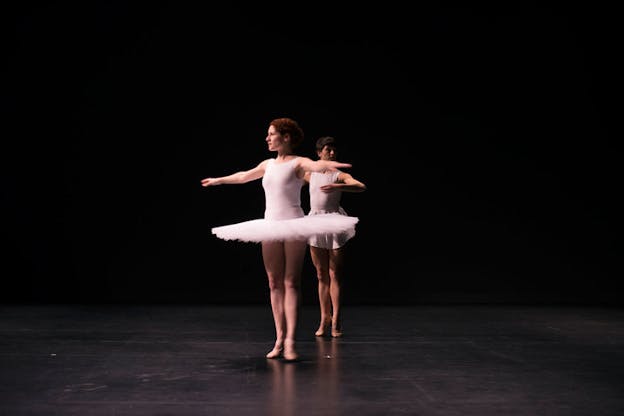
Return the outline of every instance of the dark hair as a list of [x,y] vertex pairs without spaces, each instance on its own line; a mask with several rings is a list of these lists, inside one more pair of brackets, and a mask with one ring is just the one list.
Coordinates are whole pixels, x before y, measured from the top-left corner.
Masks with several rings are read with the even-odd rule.
[[336,140],[334,137],[328,136],[323,136],[325,137],[320,137],[316,142],[316,149],[318,152],[322,151],[324,147],[328,145],[334,147],[336,147]]
[[288,118],[277,118],[270,122],[270,125],[274,126],[277,131],[282,135],[288,134],[291,140],[290,143],[293,149],[297,147],[303,141],[304,137],[303,131],[299,125],[295,120]]

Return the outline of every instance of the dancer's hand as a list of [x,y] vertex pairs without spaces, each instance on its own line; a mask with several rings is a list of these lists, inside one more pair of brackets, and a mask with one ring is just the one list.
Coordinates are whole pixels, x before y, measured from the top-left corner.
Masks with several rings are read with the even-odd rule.
[[341,184],[331,183],[333,184],[327,184],[320,187],[320,189],[322,192],[329,193],[333,192],[341,188]]
[[327,170],[331,171],[335,171],[340,169],[343,168],[350,168],[353,166],[349,163],[345,163],[333,161],[324,161],[327,165]]
[[206,178],[201,180],[201,185],[204,187],[219,185],[219,183],[218,178]]

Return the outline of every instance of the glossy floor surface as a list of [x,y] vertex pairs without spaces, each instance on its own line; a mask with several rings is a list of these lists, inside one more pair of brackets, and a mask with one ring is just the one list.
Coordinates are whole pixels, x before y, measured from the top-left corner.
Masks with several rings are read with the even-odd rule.
[[438,306],[386,307],[346,306],[344,322],[345,336],[339,339],[314,337],[318,321],[314,307],[302,308],[297,345],[301,360],[291,363],[263,358],[273,345],[273,329],[269,306],[57,305],[0,305],[0,415],[177,415],[463,415],[599,415],[624,415],[624,311],[616,308],[558,306]]

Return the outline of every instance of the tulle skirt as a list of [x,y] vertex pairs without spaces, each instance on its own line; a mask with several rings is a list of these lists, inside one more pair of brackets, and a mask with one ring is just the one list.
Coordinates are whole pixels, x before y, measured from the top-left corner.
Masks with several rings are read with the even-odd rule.
[[264,241],[307,241],[312,237],[325,234],[337,234],[354,231],[359,218],[335,213],[327,213],[329,214],[307,215],[297,218],[282,220],[256,219],[212,228],[212,233],[222,240],[234,240],[257,243]]
[[[347,241],[354,237],[356,233],[354,227],[339,233],[334,232],[326,234],[320,234],[314,235],[309,238],[308,243],[310,246],[324,249],[337,249],[345,245]],[[311,210],[309,215],[320,215],[334,212],[344,216],[348,215],[342,207],[339,207],[337,211]]]

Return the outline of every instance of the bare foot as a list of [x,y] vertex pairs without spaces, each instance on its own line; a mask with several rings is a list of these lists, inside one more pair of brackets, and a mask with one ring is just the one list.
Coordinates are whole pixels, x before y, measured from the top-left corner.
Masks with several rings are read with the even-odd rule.
[[336,338],[344,336],[343,335],[343,334],[341,326],[339,323],[332,323],[331,332],[331,336]]
[[286,361],[294,361],[298,359],[298,355],[295,349],[295,341],[293,340],[286,339],[284,343],[284,347],[283,356]]
[[276,342],[274,347],[270,352],[266,354],[266,358],[273,359],[278,358],[282,355],[284,348],[282,342]]
[[319,327],[315,333],[315,336],[320,337],[324,336],[329,332],[329,328],[331,325],[331,320],[327,319],[329,320],[321,320]]

